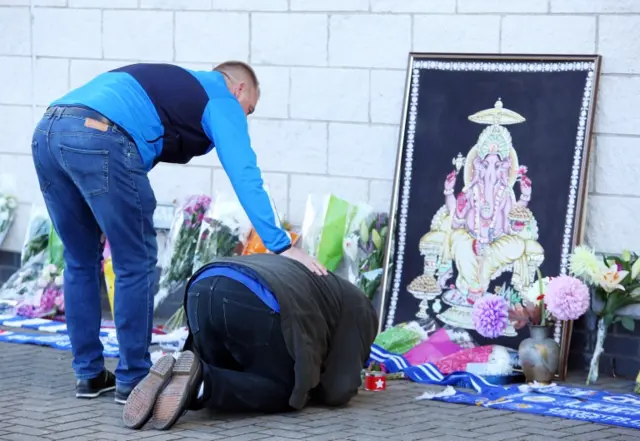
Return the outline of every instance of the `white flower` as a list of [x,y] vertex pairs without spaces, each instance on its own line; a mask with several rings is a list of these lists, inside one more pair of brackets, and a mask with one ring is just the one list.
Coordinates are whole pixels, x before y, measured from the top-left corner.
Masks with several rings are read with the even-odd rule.
[[541,294],[540,287],[540,283],[537,279],[529,288],[524,289],[521,294],[522,300],[529,303],[538,304],[538,297],[542,294],[546,293],[547,288],[550,278],[546,277],[542,279],[543,288]]
[[600,277],[599,282],[600,286],[609,294],[615,290],[620,290],[624,291],[625,289],[623,285],[621,285],[622,280],[627,276],[628,272],[626,271],[618,271],[618,266],[614,263]]
[[40,288],[44,288],[51,282],[51,278],[44,275],[40,277],[37,282],[37,286]]
[[44,272],[51,276],[53,276],[57,274],[58,270],[57,266],[54,264],[50,264],[45,267],[45,271]]
[[54,279],[54,283],[55,285],[60,287],[63,286],[63,278],[61,274]]
[[4,197],[5,196],[0,196],[0,208],[3,208],[4,206],[8,206],[8,198]]
[[440,299],[436,300],[432,306],[432,310],[436,313],[438,313],[442,310],[442,306],[440,300],[438,300]]

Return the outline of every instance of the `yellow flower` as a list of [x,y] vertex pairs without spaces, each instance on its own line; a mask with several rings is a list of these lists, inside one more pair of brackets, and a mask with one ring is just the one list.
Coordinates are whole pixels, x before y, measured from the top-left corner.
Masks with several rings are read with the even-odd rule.
[[625,289],[621,284],[622,280],[625,278],[628,273],[627,271],[618,271],[618,268],[616,264],[614,264],[607,270],[601,274],[599,282],[600,286],[608,293],[610,293],[617,289],[624,291]]
[[593,283],[598,282],[601,278],[601,276],[607,269],[603,262],[597,258],[594,252],[586,246],[577,246],[570,258],[570,270],[573,275],[582,279],[589,283]]

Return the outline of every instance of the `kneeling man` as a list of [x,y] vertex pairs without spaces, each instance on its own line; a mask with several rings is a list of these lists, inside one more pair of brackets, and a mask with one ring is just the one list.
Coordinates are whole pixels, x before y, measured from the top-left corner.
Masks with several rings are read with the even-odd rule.
[[310,401],[332,406],[344,405],[356,395],[361,382],[361,371],[367,361],[377,328],[377,315],[371,303],[357,287],[333,274],[318,276],[296,261],[278,255],[262,254],[217,260],[198,271],[188,283],[185,298],[189,334],[184,351],[175,359],[172,355],[165,356],[156,362],[148,375],[132,392],[125,405],[123,417],[125,426],[136,429],[142,427],[151,417],[153,428],[169,429],[187,409],[195,410],[204,408],[236,412],[247,411],[267,413],[301,409]]

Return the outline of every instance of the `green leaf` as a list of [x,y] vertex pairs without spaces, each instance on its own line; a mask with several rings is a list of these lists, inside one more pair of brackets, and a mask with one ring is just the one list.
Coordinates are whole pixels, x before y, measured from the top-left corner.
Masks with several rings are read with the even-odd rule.
[[629,317],[622,317],[621,319],[621,323],[623,327],[627,330],[631,332],[633,332],[635,328],[635,320]]
[[606,314],[603,318],[606,329],[607,328],[612,324],[614,320],[614,316],[611,314]]
[[377,249],[380,249],[382,246],[382,240],[378,232],[374,229],[372,229],[371,234],[371,238],[374,245]]
[[623,262],[629,262],[631,259],[631,254],[629,250],[623,250],[622,255],[621,253],[621,258]]

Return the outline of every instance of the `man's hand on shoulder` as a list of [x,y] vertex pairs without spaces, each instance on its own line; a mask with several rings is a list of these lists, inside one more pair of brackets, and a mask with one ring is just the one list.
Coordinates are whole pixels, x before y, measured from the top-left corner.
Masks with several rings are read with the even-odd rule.
[[303,250],[299,248],[292,247],[280,254],[284,256],[290,258],[299,262],[306,266],[309,270],[318,275],[322,276],[328,274],[327,269],[320,263],[318,261]]

